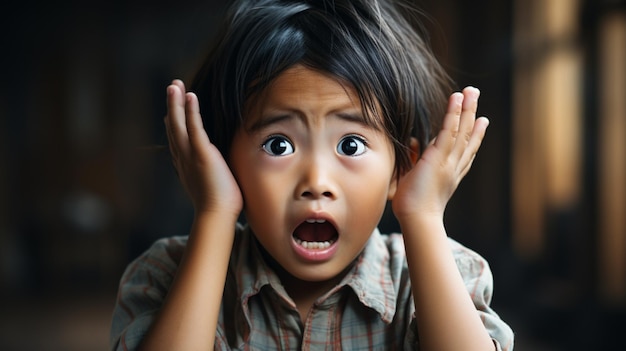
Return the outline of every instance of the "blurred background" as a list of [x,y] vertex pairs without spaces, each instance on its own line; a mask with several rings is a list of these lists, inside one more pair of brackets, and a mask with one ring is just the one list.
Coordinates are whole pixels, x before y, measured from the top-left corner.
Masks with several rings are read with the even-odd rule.
[[[2,12],[2,81],[0,105],[0,350],[105,350],[118,282],[125,266],[159,237],[186,234],[191,224],[192,208],[176,178],[167,153],[154,147],[167,144],[162,121],[165,111],[165,87],[174,78],[190,79],[203,56],[226,4],[216,0],[175,1],[104,1],[18,2]],[[516,332],[516,350],[589,350],[626,348],[626,297],[626,0],[415,0],[426,13],[434,49],[460,88],[472,84],[482,90],[479,112],[492,120],[486,139],[473,168],[449,204],[446,220],[449,235],[487,257],[495,277],[494,307]],[[382,226],[393,229],[392,220]]]

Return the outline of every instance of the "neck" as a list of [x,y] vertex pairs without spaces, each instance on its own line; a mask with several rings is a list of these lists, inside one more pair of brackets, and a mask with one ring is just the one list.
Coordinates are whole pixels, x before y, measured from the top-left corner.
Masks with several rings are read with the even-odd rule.
[[293,276],[282,269],[276,271],[287,293],[294,302],[299,313],[303,323],[305,323],[308,315],[315,302],[321,297],[327,293],[332,289],[340,282],[344,275],[342,274],[329,280],[323,281],[305,281]]
[[257,241],[257,244],[264,259],[268,266],[272,268],[280,280],[288,295],[294,302],[304,323],[308,314],[315,301],[327,293],[337,285],[343,278],[352,266],[347,267],[344,271],[329,280],[319,281],[311,281],[303,280],[294,276],[286,270],[267,253],[261,245]]

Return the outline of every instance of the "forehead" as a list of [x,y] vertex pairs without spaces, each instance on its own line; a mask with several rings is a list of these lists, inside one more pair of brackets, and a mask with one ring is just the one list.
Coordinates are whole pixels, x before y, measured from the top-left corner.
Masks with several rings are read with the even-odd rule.
[[266,87],[258,93],[250,97],[246,105],[246,111],[244,119],[245,126],[249,127],[265,114],[275,112],[295,112],[314,115],[325,115],[336,112],[347,112],[355,116],[359,116],[363,123],[373,126],[380,127],[380,119],[375,117],[376,113],[372,113],[371,108],[364,112],[362,102],[356,90],[349,84],[327,73],[300,65],[295,65],[282,72]]
[[282,100],[293,101],[295,102],[304,97],[314,98],[321,103],[339,99],[346,100],[356,108],[360,108],[360,100],[354,89],[350,85],[344,84],[338,79],[327,74],[299,65],[297,65],[285,70],[272,81],[263,91],[260,95],[260,101],[271,102],[276,102]]

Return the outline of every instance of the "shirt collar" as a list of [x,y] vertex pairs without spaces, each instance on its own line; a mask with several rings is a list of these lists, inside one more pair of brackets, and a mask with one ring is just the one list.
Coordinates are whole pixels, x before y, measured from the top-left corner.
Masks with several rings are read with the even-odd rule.
[[[318,301],[322,303],[344,287],[350,287],[361,303],[377,312],[385,322],[390,323],[393,319],[396,309],[396,295],[389,264],[389,251],[379,231],[375,229],[368,241],[362,253],[357,257],[353,266],[341,282]],[[240,293],[241,302],[245,306],[250,297],[259,293],[263,287],[269,285],[289,303],[293,304],[276,274],[266,263],[248,226],[239,232],[239,255],[235,261],[234,273]]]
[[397,298],[390,268],[390,256],[389,251],[378,229],[375,229],[367,243],[362,253],[357,258],[353,267],[338,286],[348,285],[352,289],[362,304],[377,311],[385,322],[390,323],[395,315]]

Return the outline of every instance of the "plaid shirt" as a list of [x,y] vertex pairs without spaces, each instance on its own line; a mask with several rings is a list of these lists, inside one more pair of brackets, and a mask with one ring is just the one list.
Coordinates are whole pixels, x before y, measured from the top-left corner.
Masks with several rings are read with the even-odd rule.
[[[287,294],[275,273],[267,266],[258,249],[256,241],[248,229],[238,228],[230,263],[221,308],[215,345],[217,350],[419,350],[413,303],[403,241],[400,234],[382,235],[376,230],[349,272],[336,287],[317,300],[303,324],[294,303]],[[111,348],[115,350],[134,350],[142,340],[164,300],[186,245],[187,237],[173,237],[159,240],[146,252],[128,266],[121,280],[112,322],[111,337]],[[513,332],[489,306],[492,294],[492,276],[486,260],[450,238],[450,245],[467,288],[482,319],[498,350],[513,350]]]

